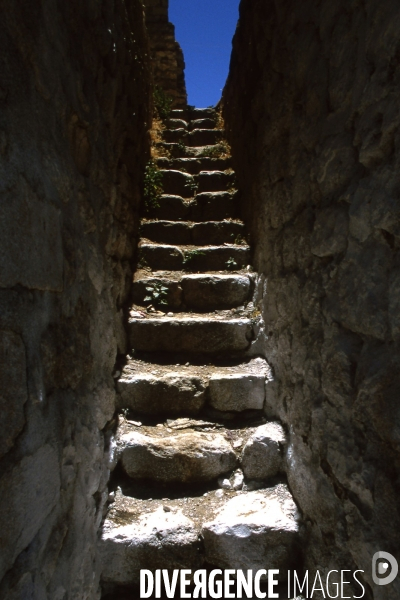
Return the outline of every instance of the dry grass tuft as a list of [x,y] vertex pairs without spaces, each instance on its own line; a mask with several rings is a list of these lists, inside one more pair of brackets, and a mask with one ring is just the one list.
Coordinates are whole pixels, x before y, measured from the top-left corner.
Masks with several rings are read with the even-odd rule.
[[152,129],[150,130],[151,146],[151,158],[154,159],[162,157],[170,158],[170,154],[168,150],[164,148],[161,144],[163,141],[163,132],[166,128],[164,124],[160,118],[154,116],[153,120]]

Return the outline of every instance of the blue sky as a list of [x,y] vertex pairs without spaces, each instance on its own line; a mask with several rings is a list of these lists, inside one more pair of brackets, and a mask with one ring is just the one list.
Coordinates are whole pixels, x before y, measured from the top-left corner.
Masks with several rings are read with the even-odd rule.
[[188,95],[188,103],[200,107],[205,107],[216,104],[220,98],[228,73],[232,39],[237,25],[239,0],[169,0],[169,19],[176,27],[176,38],[183,50],[186,64],[185,76]]

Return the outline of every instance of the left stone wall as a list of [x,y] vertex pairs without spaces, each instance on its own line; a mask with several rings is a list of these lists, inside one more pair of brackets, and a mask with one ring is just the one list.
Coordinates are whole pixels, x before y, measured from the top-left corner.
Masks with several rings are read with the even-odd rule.
[[3,425],[0,446],[0,598],[9,600],[90,599],[99,597],[96,558],[96,539],[106,497],[108,432],[115,410],[114,372],[117,354],[127,352],[122,313],[128,298],[137,237],[141,174],[149,154],[150,102],[150,76],[145,26],[141,0],[34,0],[0,0],[2,19],[0,25],[0,404]]

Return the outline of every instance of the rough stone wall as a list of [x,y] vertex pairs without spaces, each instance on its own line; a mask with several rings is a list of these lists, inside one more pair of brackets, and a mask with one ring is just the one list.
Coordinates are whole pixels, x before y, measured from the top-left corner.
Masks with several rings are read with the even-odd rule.
[[74,600],[98,598],[98,577],[95,552],[97,532],[106,496],[107,471],[107,427],[115,412],[113,370],[118,352],[126,352],[122,312],[130,287],[132,262],[136,239],[141,174],[148,151],[150,80],[143,10],[140,0],[34,0],[1,0],[0,47],[0,194],[0,403],[2,422],[0,454],[0,598],[10,600]]
[[389,586],[374,586],[371,576],[371,556],[380,549],[400,557],[399,449],[400,437],[400,175],[400,6],[395,0],[303,0],[241,0],[239,28],[235,36],[230,74],[224,93],[224,113],[243,199],[243,213],[251,231],[255,268],[266,276],[266,296],[263,309],[268,331],[265,352],[275,371],[275,382],[268,390],[268,410],[286,422],[291,436],[289,482],[304,515],[310,534],[305,566],[312,569],[364,569],[369,599],[399,598],[399,579]]
[[153,75],[155,85],[159,86],[173,101],[172,108],[184,108],[187,104],[187,97],[184,73],[185,64],[182,50],[175,38],[175,27],[168,19],[168,0],[144,0],[146,19],[146,25],[149,35]]

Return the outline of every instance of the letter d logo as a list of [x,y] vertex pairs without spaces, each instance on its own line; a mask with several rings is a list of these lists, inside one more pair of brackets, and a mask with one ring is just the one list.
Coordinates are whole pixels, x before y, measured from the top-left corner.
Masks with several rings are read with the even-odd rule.
[[[372,577],[375,584],[380,586],[389,584],[393,582],[396,577],[398,573],[398,564],[396,559],[392,555],[384,551],[380,551],[375,553],[372,560]],[[387,573],[388,573],[385,577],[381,577]]]

